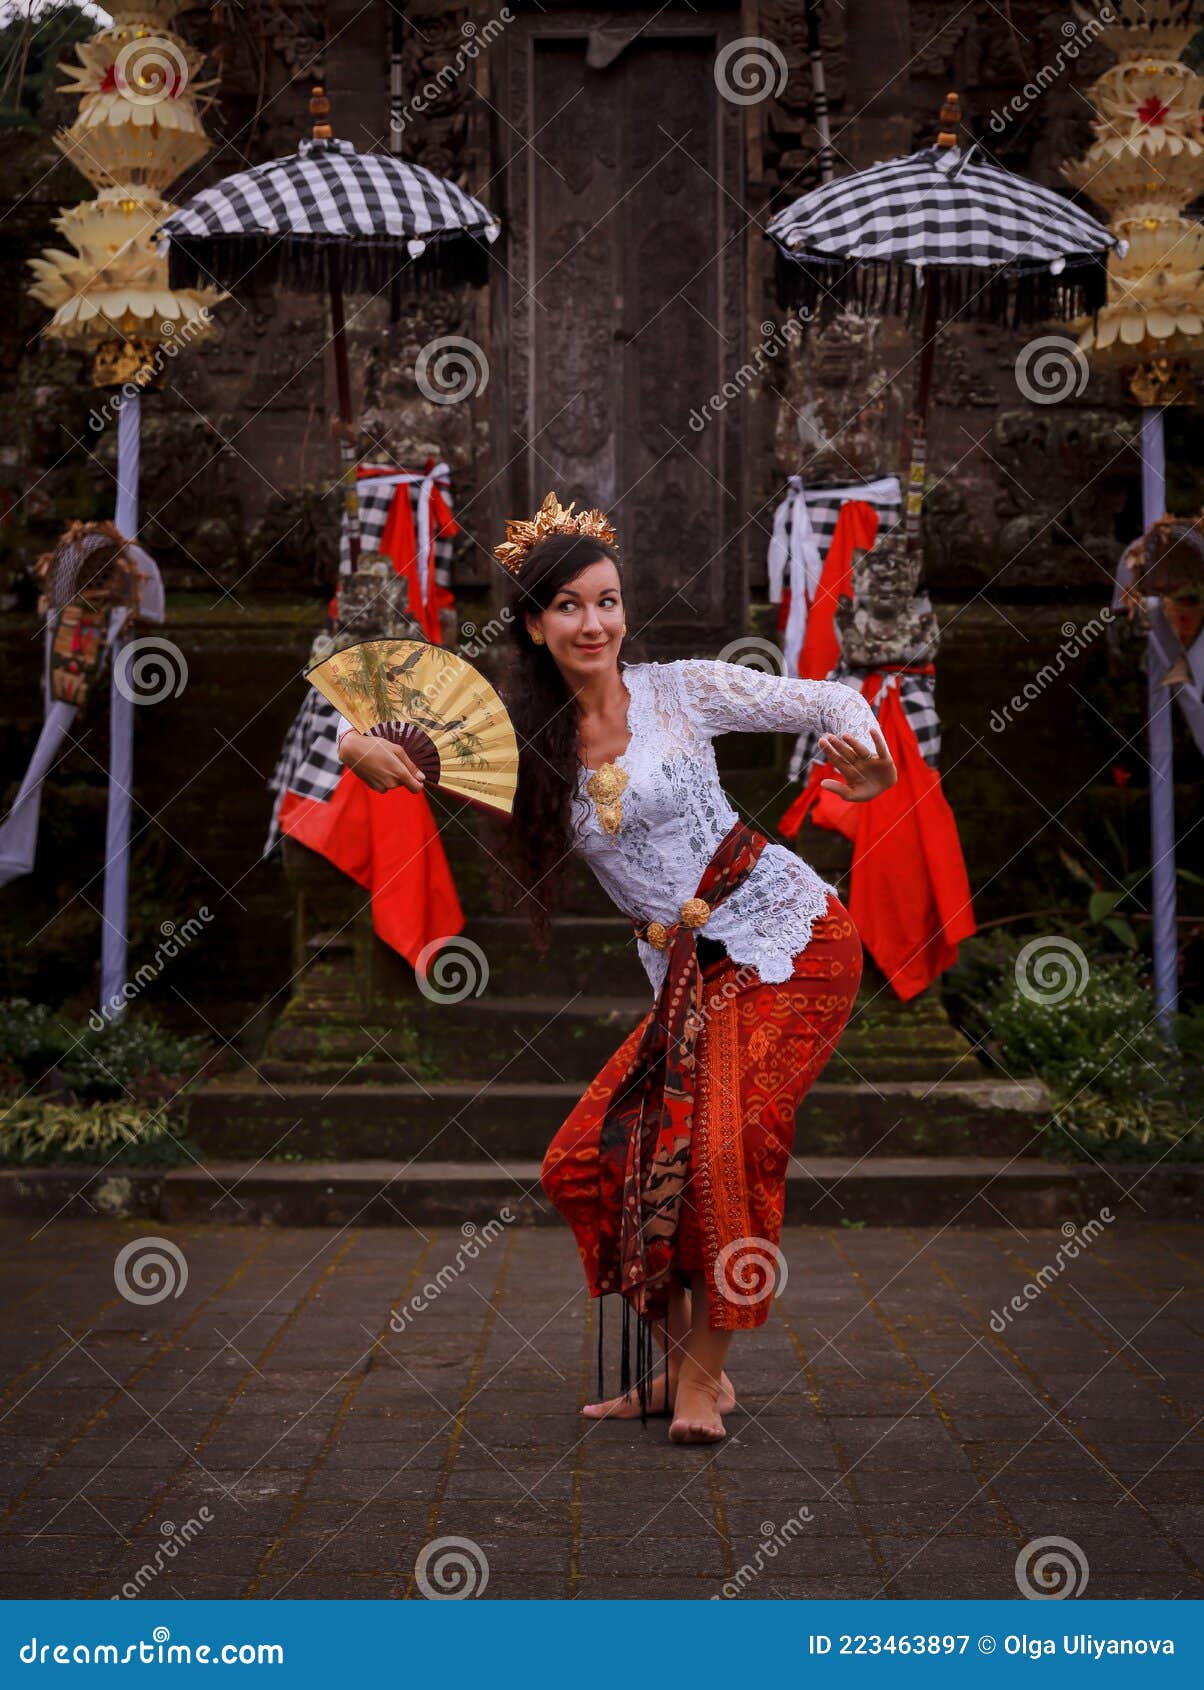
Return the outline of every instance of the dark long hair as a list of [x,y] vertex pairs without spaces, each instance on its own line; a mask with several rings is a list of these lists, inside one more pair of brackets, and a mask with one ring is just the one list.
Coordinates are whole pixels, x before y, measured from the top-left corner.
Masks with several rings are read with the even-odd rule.
[[[508,823],[490,825],[488,843],[495,859],[494,888],[500,907],[517,907],[529,916],[535,945],[543,952],[550,943],[550,916],[561,900],[564,875],[568,865],[574,801],[581,766],[578,754],[579,714],[576,700],[546,646],[533,642],[523,614],[543,612],[561,589],[593,564],[607,558],[615,564],[623,587],[623,566],[614,545],[586,535],[553,534],[531,548],[505,596],[506,648],[497,687],[511,717],[519,743],[519,773],[514,807]],[[625,636],[619,665],[644,660],[644,652],[635,637]],[[578,815],[589,803],[577,797]]]

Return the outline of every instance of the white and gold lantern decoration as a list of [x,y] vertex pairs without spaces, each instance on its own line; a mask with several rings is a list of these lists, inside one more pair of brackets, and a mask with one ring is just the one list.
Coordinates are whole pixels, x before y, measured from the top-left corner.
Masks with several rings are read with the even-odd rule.
[[97,385],[154,385],[164,366],[164,349],[173,352],[211,333],[210,311],[223,294],[218,289],[168,287],[166,259],[155,250],[156,229],[175,208],[161,192],[211,147],[201,116],[212,102],[212,82],[198,80],[204,57],[168,27],[179,7],[174,0],[145,0],[139,5],[111,5],[112,24],[76,47],[78,63],[60,65],[82,103],[76,120],[54,137],[62,152],[98,190],[95,198],[61,211],[55,223],[71,249],[51,248],[30,262],[35,278],[30,293],[55,313],[44,334],[88,347],[94,352],[93,374]]
[[1123,246],[1109,257],[1108,298],[1094,320],[1083,324],[1079,344],[1094,363],[1125,369],[1133,399],[1145,406],[1192,402],[1191,365],[1204,355],[1204,229],[1182,213],[1204,190],[1204,137],[1200,131],[1204,79],[1179,58],[1197,28],[1191,17],[1193,0],[1163,0],[1154,8],[1135,0],[1110,0],[1110,23],[1098,34],[1119,60],[1086,93],[1096,112],[1095,141],[1083,159],[1063,167],[1067,180],[1106,209]]

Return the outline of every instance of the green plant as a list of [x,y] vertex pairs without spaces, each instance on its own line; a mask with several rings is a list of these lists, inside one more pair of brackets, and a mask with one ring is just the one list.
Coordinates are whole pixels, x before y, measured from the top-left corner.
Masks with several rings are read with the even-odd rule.
[[1047,1155],[1070,1160],[1122,1160],[1179,1161],[1200,1159],[1200,1146],[1191,1123],[1173,1099],[1129,1098],[1120,1106],[1116,1098],[1085,1089],[1068,1101],[1055,1105],[1042,1146]]
[[1037,1074],[1067,1097],[1089,1087],[1106,1095],[1147,1094],[1166,1082],[1176,1063],[1175,1053],[1158,1028],[1150,988],[1137,959],[1096,959],[1060,1001],[1053,1001],[1027,973],[1011,979],[997,993],[992,1006],[992,1031],[1008,1070]]
[[128,1166],[171,1166],[191,1159],[189,1146],[174,1132],[166,1114],[127,1103],[64,1104],[36,1094],[10,1101],[0,1109],[0,1162],[10,1165],[97,1164]]
[[[1149,872],[1146,867],[1130,869],[1128,851],[1114,825],[1108,822],[1106,832],[1113,852],[1123,866],[1123,871],[1113,876],[1111,885],[1104,887],[1102,871],[1093,872],[1062,848],[1058,854],[1064,866],[1073,878],[1089,891],[1084,914],[1086,927],[1098,934],[1107,933],[1127,949],[1135,952],[1139,947],[1138,934],[1130,917],[1141,913],[1135,894],[1138,888],[1149,886]],[[1204,884],[1200,876],[1180,866],[1176,871],[1176,879],[1185,886],[1198,887]]]
[[1204,1007],[1187,1008],[1177,1021],[1174,1041],[1165,1038],[1156,1020],[1153,997],[1140,955],[1117,952],[1102,917],[1099,926],[1071,929],[1051,942],[1076,973],[1044,978],[1018,963],[1026,937],[997,928],[966,942],[943,983],[945,1002],[954,1020],[976,1043],[981,1057],[1012,1076],[1038,1076],[1050,1091],[1053,1107],[1042,1147],[1046,1155],[1079,1159],[1195,1160],[1204,1155],[1200,1132],[1194,1125],[1204,1051]]
[[1043,994],[1030,975],[1017,971],[999,984],[990,1008],[991,1036],[1008,1073],[1038,1075],[1050,1089],[1054,1105],[1043,1148],[1046,1154],[1104,1159],[1199,1159],[1204,1150],[1193,1120],[1191,1071],[1156,1021],[1153,995],[1139,958],[1096,958],[1072,984]]
[[15,999],[0,1004],[0,1159],[8,1164],[113,1161],[126,1165],[169,1165],[187,1158],[188,1150],[181,1138],[188,1118],[188,1085],[205,1059],[206,1040],[176,1036],[151,1018],[126,1017],[115,1023],[69,1021],[46,1005]]

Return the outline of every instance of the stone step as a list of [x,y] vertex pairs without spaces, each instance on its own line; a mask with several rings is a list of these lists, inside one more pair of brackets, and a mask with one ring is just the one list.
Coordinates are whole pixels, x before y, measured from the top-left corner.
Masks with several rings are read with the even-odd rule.
[[[545,995],[545,978],[529,971],[525,984],[541,987],[538,993],[511,995],[498,990],[493,972],[480,971],[485,991],[450,1002],[433,1001],[413,986],[408,998],[387,1004],[358,1002],[347,969],[313,969],[274,1027],[257,1070],[266,1080],[357,1084],[396,1080],[400,1064],[417,1079],[487,1080],[496,1075],[512,1080],[589,1081],[651,1007],[651,988],[636,961],[643,988],[638,995],[593,995],[579,988],[566,995]],[[965,1038],[948,1023],[936,998],[904,1006],[883,997],[871,986],[846,1026],[826,1077],[865,1080],[981,1079],[985,1075]],[[461,952],[462,961],[442,982],[454,993],[471,985],[475,959]]]
[[[825,1081],[843,1084],[897,1082],[936,1083],[945,1080],[982,1080],[985,1069],[972,1055],[916,1057],[890,1057],[874,1052],[862,1062],[856,1053],[843,1048],[835,1053],[823,1070]],[[259,1060],[255,1069],[263,1080],[275,1084],[296,1082],[314,1086],[376,1086],[397,1081],[400,1058],[374,1061],[355,1054],[325,1061]],[[474,1076],[472,1071],[478,1064],[463,1061],[456,1064],[461,1078],[487,1083],[491,1074],[502,1071],[513,1081],[540,1081],[555,1071],[536,1050],[518,1046],[512,1059],[507,1059]],[[579,1079],[582,1088],[603,1065],[604,1055]],[[413,1073],[415,1064],[404,1065]]]
[[[31,1218],[119,1216],[177,1224],[215,1222],[255,1225],[390,1226],[456,1225],[483,1248],[512,1224],[564,1224],[541,1190],[538,1161],[514,1160],[497,1164],[449,1162],[274,1163],[216,1161],[169,1171],[68,1168],[0,1169],[0,1212]],[[784,1220],[791,1224],[1037,1227],[1083,1223],[1098,1216],[1101,1206],[1132,1211],[1140,1219],[1199,1220],[1204,1180],[1202,1165],[1067,1165],[1032,1157],[813,1157],[787,1171]]]
[[[516,1082],[537,1082],[555,1079],[584,1086],[598,1073],[638,1017],[625,1016],[613,1022],[605,1015],[569,1026],[567,1016],[540,1024],[538,1036],[525,1043],[518,1015],[490,1027],[483,1018],[473,1027],[471,1039],[450,1028],[445,1038],[407,1039],[399,1030],[377,1041],[356,1029],[337,1034],[326,1027],[319,1035],[296,1023],[273,1033],[273,1055],[256,1062],[256,1073],[271,1084],[303,1083],[315,1087],[380,1085],[396,1082],[403,1072],[418,1080],[458,1079],[484,1086],[497,1075]],[[971,1052],[916,1048],[884,1053],[877,1043],[846,1036],[823,1070],[824,1080],[845,1083],[915,1082],[929,1085],[945,1080],[977,1081],[989,1076]],[[320,1043],[321,1056],[312,1054]]]
[[[462,933],[449,941],[452,952],[476,945],[484,956],[482,972],[487,992],[514,996],[536,990],[542,995],[559,992],[564,999],[579,991],[613,994],[624,998],[645,995],[651,1003],[651,988],[639,958],[630,921],[614,915],[581,915],[554,922],[552,944],[543,956],[536,950],[526,917],[471,915]],[[363,1010],[348,990],[352,984],[345,962],[354,949],[354,936],[349,930],[333,933],[315,932],[310,941],[311,952],[322,959],[310,965],[298,984],[297,1000],[319,997],[326,1008],[338,1004],[349,1013]],[[381,990],[400,1000],[422,1000],[410,965],[389,951],[379,959],[378,978]]]
[[[208,1156],[299,1156],[306,1159],[353,1160],[387,1157],[399,1159],[481,1161],[541,1158],[551,1138],[582,1095],[579,1084],[445,1081],[357,1085],[269,1084],[225,1079],[202,1086],[193,1097],[189,1131]],[[1031,1148],[1047,1116],[1047,1095],[1038,1083],[980,1079],[839,1084],[822,1079],[813,1086],[796,1120],[795,1156],[841,1152],[848,1155],[1017,1153]]]

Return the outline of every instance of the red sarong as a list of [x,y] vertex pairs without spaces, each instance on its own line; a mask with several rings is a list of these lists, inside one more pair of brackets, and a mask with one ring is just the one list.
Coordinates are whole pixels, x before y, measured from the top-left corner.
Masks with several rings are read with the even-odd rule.
[[[699,1270],[706,1274],[712,1330],[753,1329],[767,1320],[781,1261],[778,1245],[785,1206],[785,1176],[794,1135],[795,1111],[832,1052],[855,1002],[862,966],[861,943],[849,914],[833,895],[786,982],[765,984],[751,967],[724,957],[701,969],[700,1023],[693,1053],[695,1103],[688,1164],[672,1240],[671,1267],[680,1276]],[[656,1014],[654,1007],[631,1032],[600,1071],[548,1146],[541,1173],[542,1188],[573,1231],[591,1297],[615,1291],[613,1241],[621,1221],[621,1192],[606,1174],[600,1139],[608,1105],[625,1078]]]
[[344,770],[330,800],[324,801],[286,792],[279,813],[281,832],[322,855],[370,894],[374,932],[414,967],[427,944],[463,932],[464,919],[450,867],[427,796],[401,787],[378,794],[350,770]]

